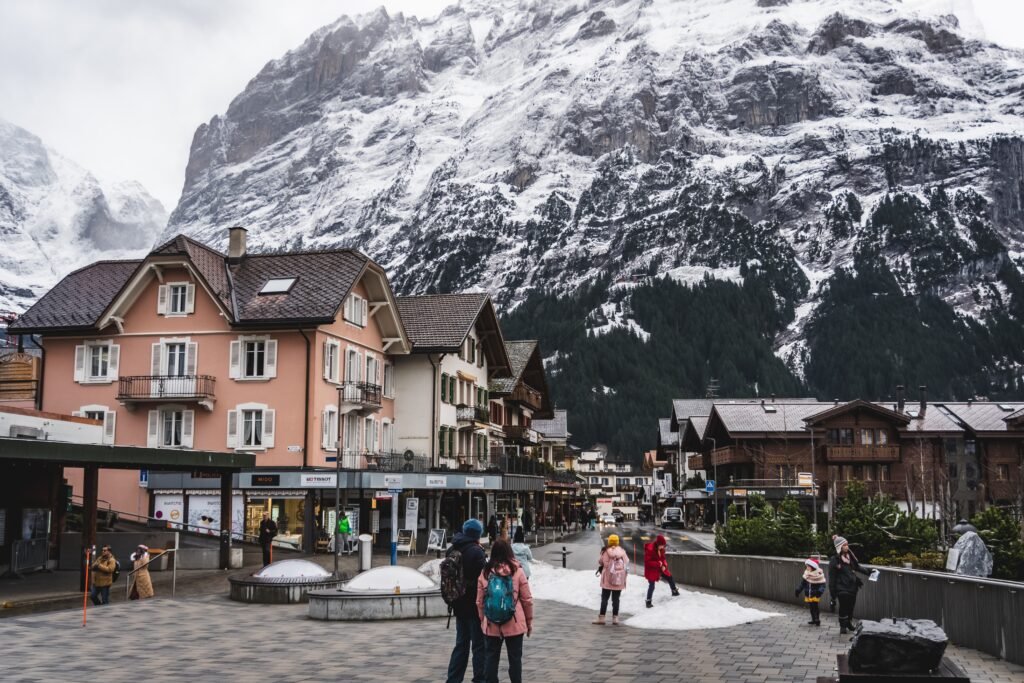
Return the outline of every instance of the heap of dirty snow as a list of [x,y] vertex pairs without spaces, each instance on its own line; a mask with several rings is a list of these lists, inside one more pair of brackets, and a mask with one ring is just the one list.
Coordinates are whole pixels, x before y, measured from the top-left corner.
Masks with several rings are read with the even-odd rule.
[[[744,607],[722,597],[681,589],[679,597],[672,597],[668,585],[661,582],[656,588],[653,600],[654,608],[645,608],[647,583],[642,576],[631,574],[621,597],[620,613],[630,616],[622,623],[638,628],[664,630],[694,630],[729,627],[781,615]],[[530,581],[533,596],[537,599],[556,601],[597,611],[600,604],[600,580],[593,572],[558,568],[542,562],[531,564],[532,574]]]

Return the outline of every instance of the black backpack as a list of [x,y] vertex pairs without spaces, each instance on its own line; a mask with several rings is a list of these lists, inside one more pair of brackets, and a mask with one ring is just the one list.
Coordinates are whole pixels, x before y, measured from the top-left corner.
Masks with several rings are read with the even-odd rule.
[[121,569],[121,565],[119,561],[115,559],[115,566],[114,570],[112,574],[112,582],[116,582],[119,578]]
[[440,589],[443,601],[449,606],[449,613],[451,613],[453,605],[465,595],[466,589],[462,553],[458,550],[450,550],[440,565]]

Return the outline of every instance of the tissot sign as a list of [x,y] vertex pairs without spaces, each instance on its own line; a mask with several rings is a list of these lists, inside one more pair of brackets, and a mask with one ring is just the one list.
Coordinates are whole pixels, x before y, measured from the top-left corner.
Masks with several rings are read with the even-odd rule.
[[300,486],[306,488],[333,488],[336,484],[336,476],[334,473],[314,474],[308,474],[304,473],[300,475]]

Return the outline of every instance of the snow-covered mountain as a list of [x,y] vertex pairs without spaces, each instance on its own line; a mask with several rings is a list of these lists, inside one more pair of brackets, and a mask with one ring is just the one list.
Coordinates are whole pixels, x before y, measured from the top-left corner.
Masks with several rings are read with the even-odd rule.
[[135,181],[104,185],[90,173],[48,147],[35,135],[0,119],[0,237],[3,247],[0,251],[0,309],[19,311],[29,306],[61,277],[78,267],[102,258],[130,258],[147,252],[166,224],[167,214],[163,206]]
[[688,282],[710,275],[735,280],[760,272],[771,282],[787,323],[773,333],[776,351],[799,373],[807,359],[806,333],[832,274],[862,254],[888,265],[904,293],[936,293],[962,315],[980,320],[1013,297],[1006,280],[1024,271],[1024,55],[980,38],[967,0],[923,3],[918,0],[464,0],[430,19],[375,13],[325,26],[293,51],[266,65],[222,115],[199,127],[194,136],[183,194],[166,230],[223,243],[228,225],[247,225],[251,244],[266,249],[342,245],[359,247],[389,267],[400,289],[409,292],[487,288],[509,306],[533,291],[569,291],[602,275],[622,284],[594,314],[594,329],[636,329],[620,290],[645,277],[664,274]]

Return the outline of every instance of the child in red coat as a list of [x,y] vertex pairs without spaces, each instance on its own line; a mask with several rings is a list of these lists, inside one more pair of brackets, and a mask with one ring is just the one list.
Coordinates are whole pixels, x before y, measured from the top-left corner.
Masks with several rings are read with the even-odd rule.
[[670,586],[673,596],[678,596],[679,592],[668,568],[665,552],[667,541],[663,535],[658,535],[654,541],[645,545],[644,564],[644,574],[649,584],[647,592],[646,606],[650,609],[653,605],[652,599],[656,583],[662,578],[666,579]]

